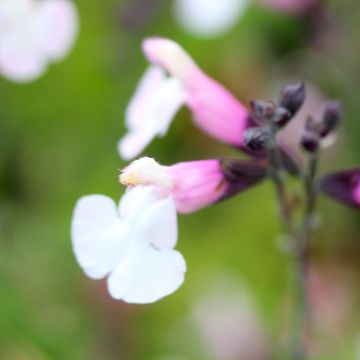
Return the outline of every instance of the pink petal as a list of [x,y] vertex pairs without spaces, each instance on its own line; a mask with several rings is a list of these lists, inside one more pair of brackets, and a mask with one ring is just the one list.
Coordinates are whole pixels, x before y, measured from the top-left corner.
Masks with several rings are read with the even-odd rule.
[[177,210],[182,213],[187,213],[192,212],[209,205],[219,200],[224,194],[227,188],[225,180],[218,160],[204,160],[200,161],[195,161],[179,163],[169,167],[169,171],[173,177],[175,185],[172,192],[173,198],[174,198]]

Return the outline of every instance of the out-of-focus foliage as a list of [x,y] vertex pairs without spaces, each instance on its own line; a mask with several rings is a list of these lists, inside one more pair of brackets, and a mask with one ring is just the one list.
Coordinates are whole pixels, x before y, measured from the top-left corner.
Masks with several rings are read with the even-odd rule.
[[[345,168],[358,164],[360,159],[360,103],[358,99],[360,51],[358,47],[360,3],[356,0],[323,1],[318,7],[299,17],[289,17],[252,4],[232,31],[219,38],[203,40],[193,38],[179,29],[171,14],[170,1],[78,0],[76,4],[80,15],[80,35],[73,51],[63,62],[51,66],[46,74],[34,83],[19,85],[0,78],[0,359],[12,359],[212,359],[200,330],[193,322],[194,305],[208,289],[213,289],[213,282],[229,276],[245,283],[266,334],[274,352],[278,353],[286,334],[289,263],[282,249],[272,188],[267,182],[237,197],[194,214],[179,217],[179,248],[187,259],[188,269],[185,283],[175,294],[153,305],[135,306],[111,300],[104,282],[94,282],[85,277],[74,260],[69,235],[70,220],[75,202],[82,195],[100,192],[118,199],[124,190],[117,182],[118,169],[124,166],[116,151],[117,142],[124,132],[124,109],[146,64],[140,49],[141,40],[150,34],[170,37],[183,45],[206,72],[224,84],[244,103],[253,98],[270,98],[289,80],[304,80],[326,97],[342,99],[346,115],[336,150],[323,159],[323,169]],[[324,199],[320,199],[321,225],[314,239],[314,262],[324,276],[321,284],[342,294],[346,291],[335,286],[349,282],[347,292],[326,316],[318,319],[316,351],[319,359],[354,359],[360,331],[359,299],[358,295],[360,244],[359,214]],[[165,138],[154,142],[145,152],[165,164],[186,160],[208,158],[237,153],[208,138],[192,125],[188,110],[182,110]],[[340,317],[339,333],[323,324],[330,316]]]

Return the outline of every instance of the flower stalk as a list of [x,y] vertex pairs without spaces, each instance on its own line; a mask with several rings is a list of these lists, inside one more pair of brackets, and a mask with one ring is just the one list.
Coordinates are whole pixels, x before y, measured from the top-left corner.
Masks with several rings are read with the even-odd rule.
[[311,311],[307,291],[308,275],[310,256],[311,234],[314,227],[315,212],[317,192],[315,179],[318,165],[318,151],[309,154],[307,172],[304,177],[305,208],[303,221],[299,233],[294,252],[296,264],[296,298],[297,302],[296,309],[297,313],[296,318],[296,325],[294,330],[293,349],[293,360],[303,360],[307,359],[306,341],[311,335]]
[[276,134],[277,130],[273,123],[270,127],[270,134],[268,155],[269,161],[269,175],[274,185],[277,196],[278,197],[280,213],[284,229],[286,233],[289,237],[293,239],[294,233],[294,227],[292,217],[292,213],[289,198],[286,192],[286,188],[285,184],[283,180],[283,170],[281,157],[279,148],[276,141]]

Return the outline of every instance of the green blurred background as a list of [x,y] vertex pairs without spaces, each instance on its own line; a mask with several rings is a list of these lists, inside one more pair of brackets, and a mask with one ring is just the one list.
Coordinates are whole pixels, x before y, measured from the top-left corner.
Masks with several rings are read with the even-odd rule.
[[[341,138],[333,156],[324,160],[324,169],[346,168],[359,164],[360,156],[360,73],[359,26],[360,4],[358,0],[335,0],[321,3],[314,11],[295,17],[286,16],[254,4],[250,6],[234,28],[224,35],[213,39],[199,39],[182,31],[172,16],[171,1],[76,0],[81,23],[79,36],[71,55],[60,63],[51,65],[45,75],[33,83],[18,85],[0,77],[0,359],[149,359],[153,360],[222,359],[213,352],[197,322],[196,306],[213,293],[228,291],[216,286],[230,281],[229,289],[247,293],[267,342],[267,354],[262,357],[229,357],[225,359],[280,359],[286,333],[289,270],[288,255],[281,250],[277,215],[271,185],[266,182],[230,200],[189,215],[179,217],[179,249],[187,259],[188,269],[185,284],[172,295],[152,305],[131,305],[111,300],[104,281],[95,282],[85,277],[73,256],[69,234],[73,207],[77,199],[85,194],[102,193],[118,199],[125,189],[117,182],[118,170],[125,165],[117,153],[116,143],[124,133],[124,110],[147,64],[139,48],[143,37],[153,35],[169,37],[181,43],[207,73],[225,85],[245,104],[252,98],[275,98],[281,86],[290,81],[301,80],[318,89],[325,97],[342,99],[345,111]],[[318,290],[330,311],[318,319],[314,359],[359,359],[360,319],[358,290],[360,249],[359,214],[326,199],[320,199],[321,224],[313,242],[313,260],[326,282],[326,290]],[[189,110],[183,109],[177,116],[166,138],[155,141],[145,152],[165,164],[186,160],[211,158],[223,155],[241,155],[209,138],[192,125]],[[239,336],[248,331],[239,325]],[[227,310],[220,302],[218,310]]]

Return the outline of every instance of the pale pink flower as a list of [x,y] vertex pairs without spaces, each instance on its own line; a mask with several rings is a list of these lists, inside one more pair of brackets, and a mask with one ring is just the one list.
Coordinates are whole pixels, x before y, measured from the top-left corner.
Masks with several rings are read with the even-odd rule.
[[195,124],[208,134],[221,141],[239,148],[243,148],[243,134],[249,123],[249,117],[246,108],[229,92],[220,84],[206,75],[180,45],[168,39],[160,38],[148,38],[143,43],[143,50],[151,65],[140,82],[126,112],[126,125],[128,132],[121,140],[118,147],[121,156],[126,159],[131,159],[139,155],[155,136],[164,136],[174,116],[181,106],[186,104],[192,113]]
[[0,74],[9,79],[16,82],[25,82],[33,80],[39,77],[45,72],[49,62],[58,61],[64,58],[69,52],[72,47],[78,31],[78,18],[76,9],[73,3],[69,0],[0,0],[0,31],[1,35],[0,48]]
[[181,213],[188,213],[193,212],[236,194],[248,188],[263,179],[266,175],[266,169],[265,165],[254,160],[215,159],[184,162],[169,166],[165,166],[161,165],[151,158],[144,157],[134,161],[124,169],[120,176],[120,182],[128,186],[150,185],[162,188],[164,193],[170,194],[174,201],[177,211]]

